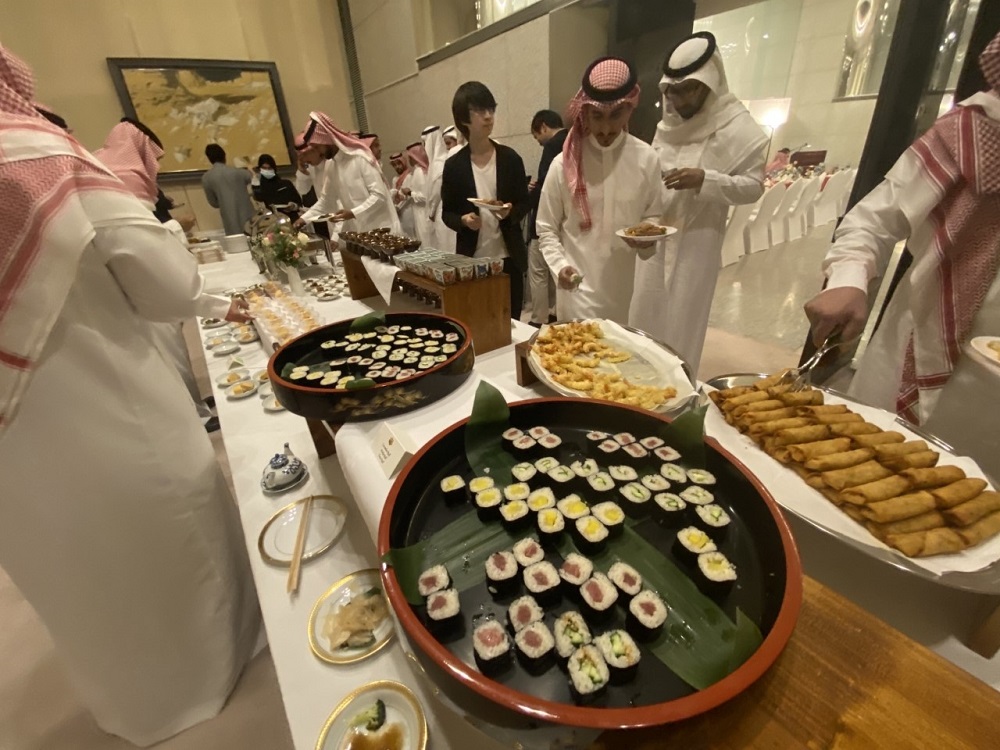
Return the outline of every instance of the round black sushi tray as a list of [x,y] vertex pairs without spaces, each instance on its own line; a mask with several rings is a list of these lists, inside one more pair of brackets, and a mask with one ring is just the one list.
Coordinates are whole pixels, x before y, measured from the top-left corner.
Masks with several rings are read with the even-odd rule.
[[[626,684],[607,686],[596,699],[581,704],[570,691],[565,668],[555,665],[541,673],[523,668],[518,660],[498,674],[486,675],[478,668],[471,635],[483,616],[505,623],[508,604],[527,592],[523,588],[498,597],[489,592],[485,583],[460,591],[459,626],[444,633],[428,629],[423,606],[410,605],[391,564],[382,565],[382,579],[388,599],[423,671],[461,708],[500,726],[530,728],[544,722],[599,729],[648,727],[685,719],[712,709],[742,693],[774,663],[791,636],[802,602],[802,568],[791,533],[775,501],[757,478],[713,439],[707,438],[705,467],[717,477],[712,492],[733,520],[718,547],[738,569],[738,581],[714,601],[734,621],[738,609],[758,627],[763,640],[749,658],[727,675],[700,691],[690,686],[653,655],[643,652],[636,676]],[[466,419],[442,431],[413,457],[395,481],[381,516],[377,542],[379,555],[420,542],[474,509],[470,502],[446,502],[440,487],[442,478],[458,473],[467,479],[473,475],[465,456]],[[525,431],[541,424],[563,439],[553,454],[566,463],[584,453],[607,465],[588,442],[588,431],[656,436],[669,419],[634,407],[576,398],[545,398],[510,404],[510,425]],[[634,526],[635,531],[681,568],[680,558],[676,558],[676,528],[669,528],[650,516]],[[564,594],[559,605],[547,608],[544,622],[550,627],[559,613],[581,607]],[[616,622],[595,631],[624,626],[625,609],[617,606]],[[558,567],[561,559],[556,552],[546,555]]]
[[[323,342],[339,339],[348,335],[356,318],[347,319],[312,330],[288,342],[271,356],[267,369],[275,397],[289,411],[303,417],[335,423],[354,422],[389,418],[426,406],[448,395],[464,383],[473,370],[475,358],[471,333],[464,323],[452,317],[430,313],[387,313],[380,327],[409,326],[412,332],[421,327],[459,336],[453,343],[458,347],[446,360],[403,379],[375,383],[367,387],[341,388],[319,386],[318,381],[294,380],[281,376],[287,365],[319,366],[345,357],[346,352],[322,348]],[[365,377],[368,366],[347,364],[336,367],[360,380]],[[377,336],[364,342],[379,340]]]

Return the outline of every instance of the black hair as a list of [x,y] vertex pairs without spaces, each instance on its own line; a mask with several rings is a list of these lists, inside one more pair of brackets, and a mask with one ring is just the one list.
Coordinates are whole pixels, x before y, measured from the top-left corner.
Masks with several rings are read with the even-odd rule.
[[471,81],[462,84],[457,90],[452,100],[452,112],[455,125],[465,138],[469,138],[469,125],[471,109],[496,109],[497,103],[492,93],[483,83],[476,81]]
[[151,129],[138,120],[127,117],[122,117],[120,122],[128,123],[138,129],[157,145],[161,149],[163,149],[163,145],[161,141]]
[[784,147],[780,149],[779,150],[780,153],[791,153],[791,149],[786,147]]
[[36,106],[35,108],[38,113],[51,123],[56,125],[62,129],[68,131],[69,127],[65,119],[53,112],[47,110],[41,107]]
[[219,144],[211,143],[206,146],[205,150],[205,154],[211,164],[224,163],[226,159],[226,154],[224,149]]
[[562,118],[559,113],[548,109],[538,111],[531,120],[531,133],[538,133],[543,125],[555,129],[562,129],[564,125]]
[[265,165],[263,164],[268,164],[275,168],[276,168],[276,160],[269,154],[263,153],[259,156],[257,165],[259,169]]

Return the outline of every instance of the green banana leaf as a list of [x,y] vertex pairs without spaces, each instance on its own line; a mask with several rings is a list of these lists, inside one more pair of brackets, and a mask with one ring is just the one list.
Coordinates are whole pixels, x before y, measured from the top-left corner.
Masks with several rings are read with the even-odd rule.
[[358,317],[350,324],[349,333],[367,333],[375,330],[377,326],[385,325],[386,315],[384,311],[374,311]]
[[503,395],[493,386],[484,380],[480,382],[476,392],[472,412],[464,433],[466,457],[475,476],[487,475],[493,478],[498,487],[512,483],[511,469],[517,464],[514,458],[504,450],[502,434],[509,426],[509,408]]

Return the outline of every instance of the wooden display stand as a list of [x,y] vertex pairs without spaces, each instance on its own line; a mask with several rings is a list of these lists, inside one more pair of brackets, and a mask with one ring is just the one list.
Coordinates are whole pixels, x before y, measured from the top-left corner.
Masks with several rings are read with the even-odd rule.
[[353,299],[358,300],[380,295],[363,264],[359,256],[344,250],[341,255],[346,279]]
[[532,346],[537,335],[526,341],[521,342],[515,345],[516,380],[521,387],[527,387],[540,381],[530,366],[528,360]]

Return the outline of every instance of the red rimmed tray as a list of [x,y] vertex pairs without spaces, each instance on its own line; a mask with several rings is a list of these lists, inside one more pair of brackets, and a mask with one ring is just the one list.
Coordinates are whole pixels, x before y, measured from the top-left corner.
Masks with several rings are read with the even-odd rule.
[[[443,644],[425,628],[419,609],[407,603],[393,569],[384,565],[381,574],[387,594],[403,630],[422,655],[425,669],[452,683],[440,685],[452,698],[466,696],[479,706],[512,711],[535,720],[592,728],[637,728],[677,721],[708,711],[742,692],[764,673],[777,658],[791,635],[802,603],[802,571],[796,547],[779,508],[758,479],[713,440],[707,440],[707,468],[717,476],[716,499],[730,511],[735,523],[721,548],[739,568],[741,583],[720,603],[731,618],[738,606],[760,629],[764,639],[753,655],[732,673],[701,691],[690,687],[652,656],[645,654],[636,683],[609,689],[598,704],[576,705],[568,695],[565,675],[555,666],[539,678],[517,669],[496,680],[480,673],[471,657],[471,626],[460,640]],[[452,473],[470,474],[464,455],[464,430],[466,419],[441,432],[418,452],[395,481],[381,516],[378,538],[378,554],[419,541],[470,509],[445,505],[438,491],[439,479]],[[655,434],[669,420],[640,409],[581,399],[551,398],[511,404],[511,425],[524,429],[543,424],[562,436],[566,450],[585,443],[582,434],[589,430],[633,433],[638,437]],[[492,606],[501,617],[508,599],[493,601],[483,586],[461,594],[464,617]],[[650,520],[642,535],[663,550],[672,533]]]

